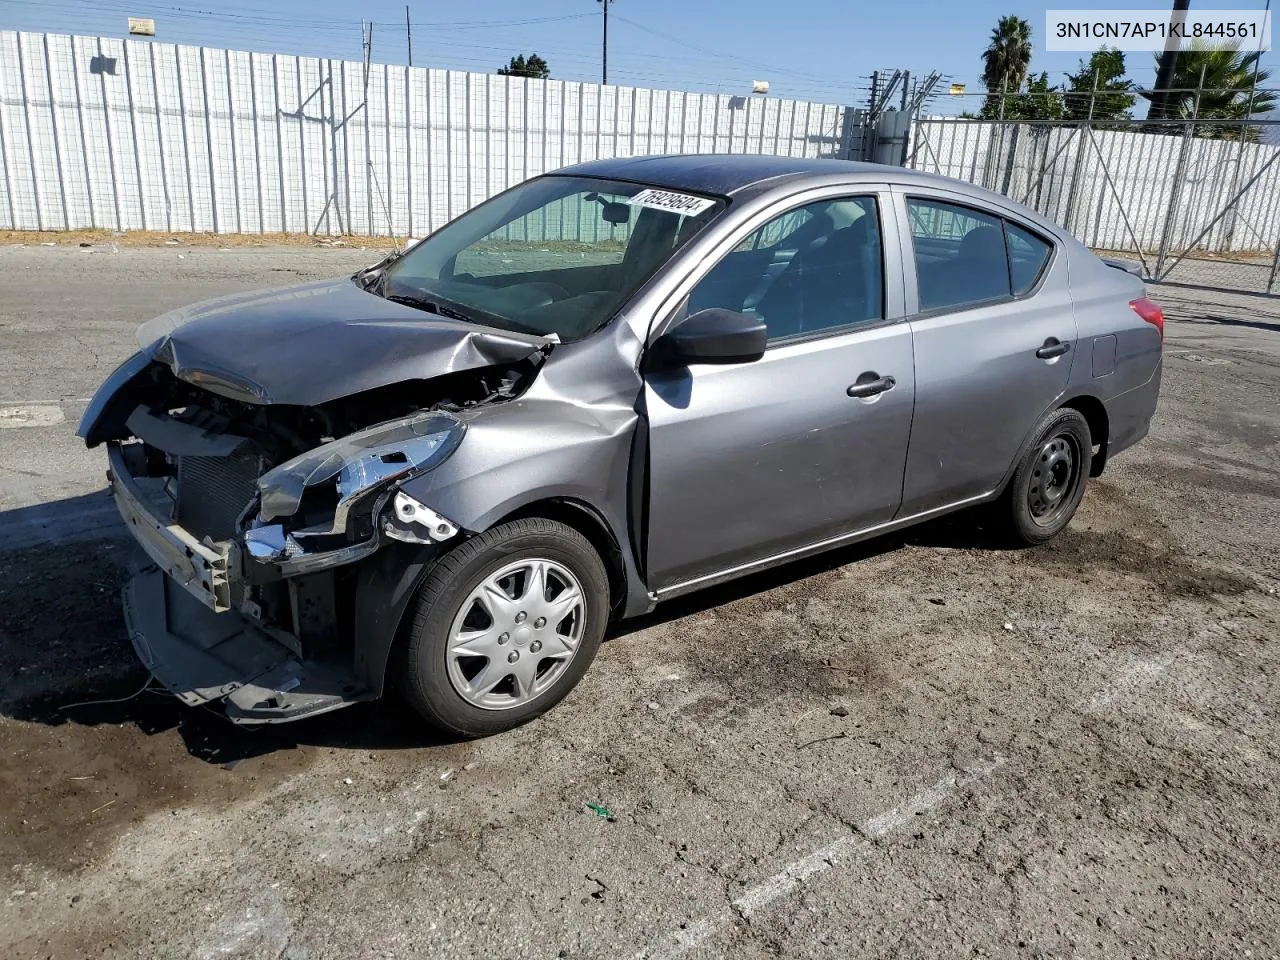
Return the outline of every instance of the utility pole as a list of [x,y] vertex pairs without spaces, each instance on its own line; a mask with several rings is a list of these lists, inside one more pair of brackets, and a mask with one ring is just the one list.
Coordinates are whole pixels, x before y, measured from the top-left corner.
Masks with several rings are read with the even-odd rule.
[[[1252,119],[1253,110],[1259,76],[1263,40],[1260,36],[1258,47],[1259,58],[1255,61],[1249,100],[1245,117],[1246,121]],[[1270,12],[1271,0],[1266,0],[1264,11],[1264,22]],[[1240,134],[1241,145],[1243,145],[1245,138],[1245,132],[1242,126]]]
[[405,6],[405,16],[408,63],[409,68],[413,66],[413,52],[411,28],[410,9],[408,3]]
[[607,54],[608,32],[608,10],[610,5],[615,0],[596,0],[602,4],[603,15],[602,56],[602,85],[607,85]]
[[1168,89],[1171,85],[1176,65],[1176,58],[1182,39],[1173,35],[1175,26],[1180,28],[1185,22],[1185,14],[1189,7],[1189,0],[1173,0],[1170,22],[1170,33],[1166,39],[1165,48],[1159,59],[1158,70],[1148,115],[1148,119],[1163,119],[1167,117],[1170,99]]

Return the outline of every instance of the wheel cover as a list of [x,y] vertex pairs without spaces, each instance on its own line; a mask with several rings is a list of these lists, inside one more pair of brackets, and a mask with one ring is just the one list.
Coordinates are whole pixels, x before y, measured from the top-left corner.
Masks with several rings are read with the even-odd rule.
[[1079,480],[1080,452],[1076,438],[1063,432],[1045,441],[1038,452],[1033,466],[1027,496],[1028,507],[1032,518],[1039,526],[1052,526],[1068,507]]
[[489,710],[507,710],[521,707],[550,689],[575,657],[584,634],[586,609],[584,592],[576,576],[562,564],[543,558],[528,558],[509,563],[488,576],[470,592],[453,619],[449,633],[446,670],[454,690],[471,705]]

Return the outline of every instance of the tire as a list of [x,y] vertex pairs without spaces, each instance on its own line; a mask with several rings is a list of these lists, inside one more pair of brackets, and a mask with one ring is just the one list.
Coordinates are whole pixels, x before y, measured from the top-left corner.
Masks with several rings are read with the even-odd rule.
[[1091,466],[1092,442],[1088,423],[1078,411],[1064,407],[1049,413],[1038,425],[1028,446],[1023,450],[1012,478],[998,507],[999,520],[1015,544],[1036,545],[1046,542],[1062,531],[1070,521],[1083,497]]
[[602,639],[610,610],[608,577],[603,561],[587,539],[571,527],[551,520],[532,518],[503,523],[465,542],[436,562],[419,591],[405,637],[400,684],[405,699],[432,725],[452,735],[468,738],[492,735],[518,726],[549,710],[575,686],[591,664]]

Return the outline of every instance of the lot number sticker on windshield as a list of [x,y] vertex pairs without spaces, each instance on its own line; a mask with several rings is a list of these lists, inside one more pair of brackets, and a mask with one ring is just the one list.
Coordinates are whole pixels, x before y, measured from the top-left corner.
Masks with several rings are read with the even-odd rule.
[[714,205],[715,200],[671,191],[649,188],[642,191],[631,198],[628,203],[632,205],[652,208],[694,217]]

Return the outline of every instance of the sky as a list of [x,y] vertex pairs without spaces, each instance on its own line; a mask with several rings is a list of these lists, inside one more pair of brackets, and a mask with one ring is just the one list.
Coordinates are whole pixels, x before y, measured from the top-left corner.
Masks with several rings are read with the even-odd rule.
[[[930,113],[949,114],[980,107],[981,54],[999,17],[1011,13],[1027,18],[1033,27],[1033,72],[1048,70],[1051,84],[1061,84],[1083,55],[1048,52],[1044,49],[1044,7],[1017,0],[971,0],[948,3],[923,0],[614,0],[609,12],[609,82],[620,84],[748,95],[752,80],[770,81],[770,95],[842,104],[865,105],[872,71],[903,69],[922,76],[937,69],[947,82],[966,83],[967,97],[938,96],[929,106]],[[373,20],[372,60],[391,63],[406,63],[405,3],[376,0],[357,4],[339,0],[0,0],[0,28],[104,36],[126,36],[128,16],[154,18],[158,40],[236,49],[360,59],[362,17]],[[490,72],[517,53],[538,52],[558,80],[601,80],[602,4],[597,0],[488,0],[484,2],[410,0],[414,65]],[[1054,8],[1129,9],[1147,7],[1167,15],[1168,3],[1054,0]],[[1155,73],[1152,53],[1127,53],[1128,75],[1141,86],[1151,86]],[[1262,9],[1264,0],[1193,0],[1192,9]],[[1262,67],[1272,69],[1271,86],[1280,86],[1280,55],[1265,53]]]

